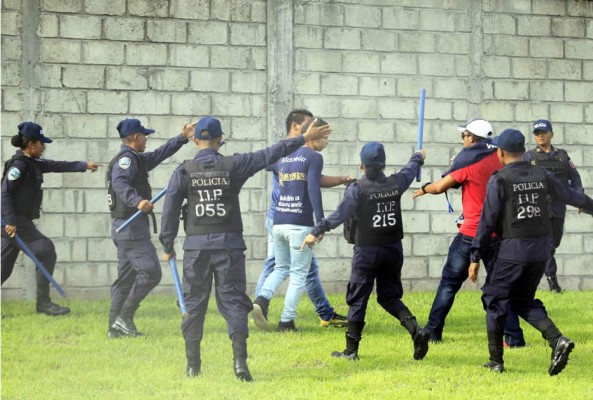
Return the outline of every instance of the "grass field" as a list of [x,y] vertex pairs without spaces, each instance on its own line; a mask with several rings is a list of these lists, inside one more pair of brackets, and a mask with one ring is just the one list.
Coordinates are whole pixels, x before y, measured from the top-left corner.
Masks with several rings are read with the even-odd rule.
[[[61,301],[74,310],[70,316],[53,318],[35,314],[33,302],[2,302],[2,399],[333,399],[373,399],[377,398],[430,399],[593,399],[593,292],[569,292],[558,295],[540,291],[537,296],[544,301],[552,319],[576,344],[567,368],[555,378],[547,375],[551,351],[538,332],[529,326],[524,327],[529,348],[505,351],[506,374],[493,374],[480,366],[488,359],[484,315],[477,292],[461,292],[448,319],[442,343],[431,347],[424,361],[413,361],[412,344],[406,331],[371,299],[358,362],[332,359],[331,351],[344,349],[344,329],[320,328],[311,303],[305,299],[301,302],[297,323],[298,333],[261,332],[252,327],[249,342],[249,366],[255,382],[243,383],[236,380],[232,370],[232,352],[225,325],[211,299],[202,348],[202,375],[194,379],[186,378],[183,340],[179,329],[180,315],[173,298],[149,296],[137,314],[136,324],[147,336],[143,338],[106,339],[106,330],[109,301]],[[403,299],[423,326],[426,321],[434,293],[411,293]],[[283,301],[277,297],[271,304],[270,321],[277,321]],[[346,313],[343,296],[335,295],[330,299],[340,312]]]

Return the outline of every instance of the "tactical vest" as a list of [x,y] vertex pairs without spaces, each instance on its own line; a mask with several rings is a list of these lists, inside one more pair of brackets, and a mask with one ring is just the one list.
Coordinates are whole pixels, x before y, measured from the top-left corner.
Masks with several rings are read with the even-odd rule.
[[499,231],[503,239],[509,239],[523,237],[533,237],[547,235],[550,231],[550,227],[547,196],[548,192],[548,187],[545,170],[538,167],[532,167],[527,169],[503,169],[495,172],[502,180],[506,200],[504,206]]
[[531,162],[532,165],[536,165],[552,173],[565,184],[568,184],[570,178],[568,161],[569,157],[566,151],[562,149],[555,149],[556,151],[555,155],[550,155],[542,151],[530,150],[529,153],[531,153],[534,159]]
[[139,157],[130,149],[123,149],[112,160],[109,165],[106,176],[108,191],[108,203],[112,218],[124,219],[129,217],[139,210],[135,207],[131,207],[125,204],[116,194],[113,189],[111,179],[113,166],[115,165],[124,154],[130,158],[134,158],[137,162],[138,168],[138,172],[134,177],[131,185],[143,199],[151,199],[152,191],[148,179],[148,173],[143,159]]
[[235,168],[233,156],[224,157],[215,164],[206,164],[200,163],[195,160],[185,160],[182,166],[184,173],[184,183],[188,198],[187,213],[184,217],[184,226],[187,235],[201,235],[213,233],[221,233],[242,232],[243,228],[242,224],[239,197],[239,188],[236,187]]
[[399,187],[396,183],[395,177],[389,176],[382,182],[366,180],[357,180],[358,190],[359,204],[354,216],[345,224],[344,235],[349,242],[357,246],[372,245],[379,245],[397,242],[403,238],[403,227],[401,219],[401,193]]
[[23,181],[17,189],[13,197],[13,207],[15,212],[30,219],[36,219],[40,217],[40,211],[42,202],[43,194],[41,187],[43,180],[43,173],[37,161],[22,154],[15,154],[11,159],[6,162],[2,179],[5,179],[6,175],[12,164],[16,160],[23,161],[26,165],[25,171],[21,171]]

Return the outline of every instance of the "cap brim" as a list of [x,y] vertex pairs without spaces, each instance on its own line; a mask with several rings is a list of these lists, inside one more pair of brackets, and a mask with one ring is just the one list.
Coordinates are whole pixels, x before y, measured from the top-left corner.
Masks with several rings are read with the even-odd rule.
[[498,146],[499,138],[500,140],[500,135],[495,137],[492,140],[492,144],[496,145],[497,146]]
[[145,128],[143,132],[141,132],[147,135],[151,134],[155,132],[155,130],[151,129]]
[[533,134],[537,132],[547,132],[550,130],[546,129],[538,129],[540,128],[537,129],[532,131],[532,135]]
[[53,142],[53,140],[49,138],[45,137],[44,137],[40,140],[44,143],[48,143],[48,144]]
[[461,125],[457,127],[458,131],[461,132],[465,131],[467,129],[467,125],[463,126],[464,125]]

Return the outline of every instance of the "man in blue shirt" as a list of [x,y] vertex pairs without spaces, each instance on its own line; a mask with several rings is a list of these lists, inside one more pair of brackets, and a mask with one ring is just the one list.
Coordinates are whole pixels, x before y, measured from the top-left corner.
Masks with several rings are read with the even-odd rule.
[[[529,161],[533,165],[539,166],[547,170],[556,176],[561,182],[577,191],[584,193],[584,191],[579,173],[565,150],[556,147],[552,145],[552,139],[554,135],[551,121],[541,119],[534,122],[533,127],[533,134],[538,147],[526,152],[524,156],[525,161]],[[552,255],[546,263],[546,267],[545,274],[551,291],[557,293],[561,293],[561,288],[558,282],[557,275],[557,265],[554,257],[555,249],[559,247],[563,234],[564,222],[566,211],[566,207],[564,203],[559,201],[553,201],[550,205],[550,221],[552,232],[553,244]]]
[[486,312],[488,345],[490,358],[484,366],[495,372],[504,372],[503,349],[503,333],[509,305],[520,316],[542,333],[552,349],[552,360],[548,371],[550,375],[558,375],[567,364],[569,355],[575,344],[560,332],[548,316],[543,303],[534,297],[551,251],[550,226],[547,197],[593,211],[593,200],[582,193],[570,189],[552,174],[523,160],[525,149],[525,138],[519,130],[507,129],[492,141],[498,146],[497,153],[503,168],[493,174],[488,183],[487,193],[477,233],[473,241],[469,278],[476,283],[479,264],[490,244],[492,233],[496,233],[501,239],[494,266],[488,271],[483,290],[482,301]]
[[243,381],[253,381],[247,363],[248,314],[252,309],[252,304],[246,293],[245,248],[239,198],[240,189],[251,176],[301,147],[305,141],[326,138],[332,130],[328,127],[312,127],[306,133],[295,138],[285,140],[263,150],[225,157],[218,152],[223,143],[223,133],[219,119],[205,116],[197,123],[193,140],[200,150],[195,158],[184,162],[173,174],[168,185],[162,218],[161,242],[164,248],[166,261],[175,256],[174,243],[178,230],[180,213],[183,201],[187,199],[184,215],[184,227],[186,234],[183,246],[183,290],[189,316],[182,322],[181,327],[185,341],[187,363],[186,374],[190,377],[197,376],[201,370],[200,346],[203,335],[203,327],[213,280],[214,278],[217,304],[227,323],[229,335],[232,341],[235,377]]

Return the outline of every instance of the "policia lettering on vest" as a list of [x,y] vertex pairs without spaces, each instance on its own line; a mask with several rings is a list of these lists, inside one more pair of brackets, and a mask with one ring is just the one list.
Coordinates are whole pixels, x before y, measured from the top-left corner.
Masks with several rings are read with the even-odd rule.
[[[13,239],[17,233],[34,254],[52,275],[55,267],[57,256],[53,242],[39,231],[32,221],[40,217],[43,197],[42,185],[44,173],[55,172],[83,172],[87,170],[96,171],[99,167],[96,163],[79,161],[54,161],[41,158],[47,144],[53,141],[45,136],[41,126],[33,122],[24,122],[18,125],[19,133],[11,138],[12,146],[20,148],[10,160],[6,162],[2,179],[2,196],[1,201],[2,217],[7,224],[2,232],[1,249],[2,258],[1,266],[2,284],[11,276],[20,249]],[[40,271],[36,271],[37,285],[37,312],[53,316],[68,314],[70,309],[53,303],[50,298],[49,281]]]
[[186,161],[175,170],[169,182],[162,217],[160,240],[164,248],[166,262],[175,255],[174,242],[178,232],[179,218],[183,203],[187,198],[187,206],[184,217],[185,233],[183,267],[183,292],[189,316],[182,321],[181,327],[185,342],[185,351],[187,360],[186,373],[189,377],[199,376],[201,369],[200,349],[207,307],[214,279],[218,307],[227,324],[233,351],[233,369],[236,377],[244,382],[253,380],[247,365],[248,314],[252,309],[250,298],[246,295],[245,246],[239,199],[239,193],[248,178],[301,147],[305,141],[327,137],[331,130],[329,126],[321,127],[312,126],[304,135],[283,141],[263,150],[226,157],[219,153],[220,147],[224,144],[222,127],[218,119],[211,117],[200,118],[195,130],[193,140],[200,150],[194,159]]
[[366,308],[376,279],[378,302],[387,312],[399,320],[411,335],[414,346],[413,359],[422,360],[428,352],[429,333],[418,325],[414,316],[402,301],[403,291],[401,279],[401,270],[404,262],[402,245],[403,231],[401,212],[401,197],[416,177],[419,167],[424,164],[425,151],[421,150],[415,153],[405,167],[399,172],[389,176],[384,175],[385,161],[385,152],[382,144],[375,142],[368,142],[361,150],[361,166],[364,176],[353,183],[346,190],[343,199],[334,212],[315,226],[311,233],[305,237],[302,247],[311,246],[321,241],[325,233],[345,223],[344,235],[348,242],[354,244],[351,276],[348,284],[346,298],[349,308],[345,350],[332,352],[332,356],[357,361],[359,347],[365,322]]
[[469,278],[476,283],[479,262],[488,252],[493,232],[501,238],[494,264],[487,273],[486,281],[483,287],[482,302],[486,312],[489,361],[483,366],[495,372],[504,372],[503,349],[503,334],[509,306],[515,312],[542,333],[552,349],[552,359],[548,371],[551,376],[561,372],[567,364],[569,355],[575,345],[572,341],[563,335],[550,319],[542,302],[534,298],[538,284],[544,274],[545,264],[551,253],[551,233],[547,198],[593,211],[593,200],[582,193],[570,189],[550,172],[523,160],[525,139],[522,133],[514,129],[507,129],[492,141],[498,146],[497,154],[503,168],[492,175],[488,182],[486,197],[477,232],[473,240]]

